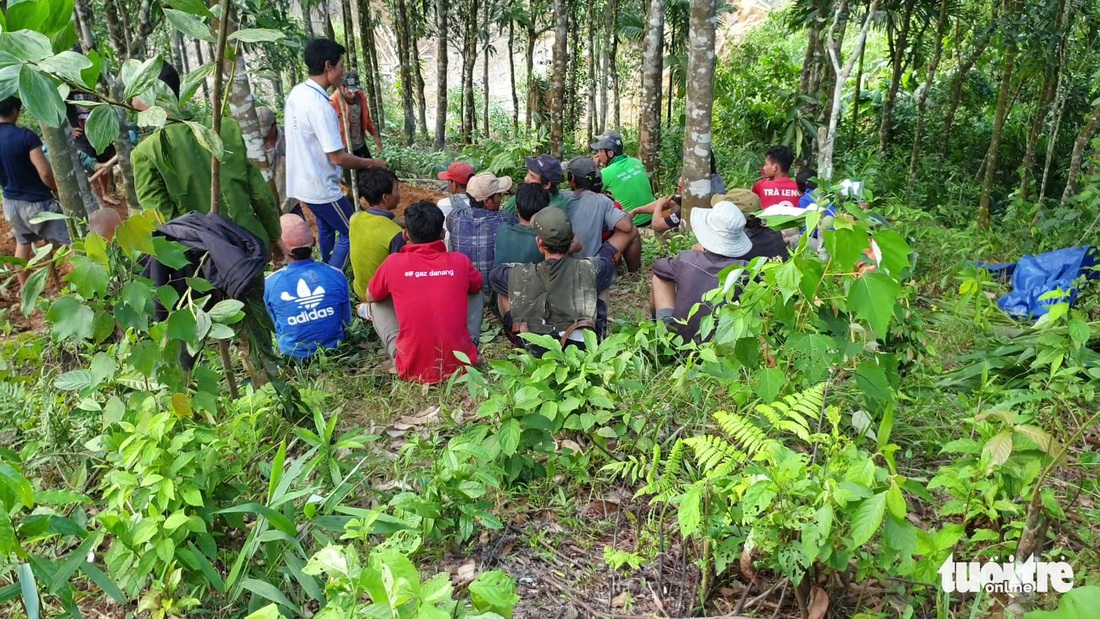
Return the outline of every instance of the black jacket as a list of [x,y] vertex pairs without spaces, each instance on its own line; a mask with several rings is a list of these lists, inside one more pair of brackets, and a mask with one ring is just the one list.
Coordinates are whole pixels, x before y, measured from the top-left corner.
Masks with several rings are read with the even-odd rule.
[[155,231],[153,235],[181,243],[188,248],[186,254],[189,264],[178,269],[165,265],[154,259],[148,260],[143,275],[153,280],[156,286],[170,284],[182,291],[186,286],[184,279],[196,275],[206,280],[228,298],[243,299],[247,289],[258,276],[262,275],[268,256],[267,249],[257,236],[218,214],[204,214],[192,212],[167,222]]

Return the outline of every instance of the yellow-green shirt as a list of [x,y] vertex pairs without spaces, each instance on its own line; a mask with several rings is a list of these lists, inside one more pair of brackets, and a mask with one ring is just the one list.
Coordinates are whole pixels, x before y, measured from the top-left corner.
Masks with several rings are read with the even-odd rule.
[[393,213],[374,208],[354,214],[349,222],[350,260],[353,272],[353,290],[361,299],[365,298],[369,281],[389,254],[398,252],[405,244],[401,227],[395,223]]

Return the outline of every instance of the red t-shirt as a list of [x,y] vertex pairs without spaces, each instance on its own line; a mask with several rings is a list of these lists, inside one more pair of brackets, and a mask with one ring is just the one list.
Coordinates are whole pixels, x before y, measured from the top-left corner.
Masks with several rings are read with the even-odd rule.
[[762,210],[773,206],[780,205],[793,207],[797,206],[802,194],[795,180],[788,177],[774,180],[760,180],[754,184],[752,191],[760,197]]
[[390,254],[382,263],[368,285],[369,294],[376,302],[392,297],[400,328],[397,343],[396,368],[403,379],[427,383],[437,383],[447,379],[465,365],[453,353],[459,351],[465,354],[473,364],[477,362],[477,351],[471,340],[467,325],[467,295],[482,290],[483,278],[468,257],[460,253],[448,252],[442,240],[430,243],[406,245],[399,253]]

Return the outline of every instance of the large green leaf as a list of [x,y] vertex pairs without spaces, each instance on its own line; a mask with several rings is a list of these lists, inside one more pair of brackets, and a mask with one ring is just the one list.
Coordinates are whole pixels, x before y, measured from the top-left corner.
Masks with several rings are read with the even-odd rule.
[[48,38],[40,33],[28,30],[20,30],[18,31],[5,31],[0,37],[0,49],[23,61],[37,62],[53,55],[52,47]]
[[39,619],[41,616],[41,606],[36,578],[30,565],[26,563],[21,563],[17,568],[17,575],[21,590],[24,607],[28,619]]
[[19,82],[19,95],[28,112],[38,121],[50,127],[60,127],[65,120],[65,108],[63,100],[52,80],[37,70],[25,64],[20,71]]
[[2,504],[0,507],[0,556],[8,557],[12,554],[18,554],[23,552],[19,542],[9,514]]
[[186,104],[195,94],[204,82],[213,72],[213,63],[207,63],[185,75],[182,80],[179,101],[180,105]]
[[86,56],[92,65],[81,72],[81,79],[85,86],[89,88],[94,88],[99,81],[102,65],[102,59],[99,53],[94,50],[89,50]]
[[834,230],[828,230],[823,233],[826,247],[834,267],[842,271],[848,271],[852,270],[856,262],[866,249],[870,247],[869,238],[864,230],[849,227],[838,227]]
[[106,296],[109,274],[106,268],[86,256],[76,255],[70,258],[70,263],[73,267],[71,272],[65,276],[65,280],[73,285],[77,292],[86,299]]
[[21,70],[21,64],[14,64],[0,68],[0,99],[5,99],[11,96],[18,94],[19,86],[19,77]]
[[64,51],[58,54],[42,60],[37,63],[40,69],[76,83],[84,83],[83,71],[93,66],[92,62],[84,55],[71,51]]
[[188,14],[203,18],[208,18],[213,19],[214,15],[202,0],[167,0],[163,3]]
[[22,2],[14,3],[9,6],[6,14],[7,26],[6,30],[15,31],[23,30],[50,33],[45,27],[49,17],[49,3],[41,0],[25,0]]
[[895,277],[900,278],[910,265],[909,257],[913,249],[903,237],[894,229],[879,229],[874,232],[874,241],[878,246],[882,256],[879,266]]
[[881,525],[885,514],[887,497],[886,492],[881,492],[864,500],[852,515],[852,524],[851,533],[853,544],[857,547],[864,545],[873,537]]
[[126,61],[122,68],[121,75],[125,88],[124,99],[129,100],[149,90],[158,80],[163,61],[158,55],[140,63],[133,59]]
[[102,153],[114,141],[120,136],[120,125],[118,117],[114,109],[109,106],[96,106],[91,112],[85,124],[85,135],[97,153]]
[[224,147],[221,138],[209,127],[201,123],[190,121],[184,121],[191,130],[202,147],[211,153],[214,158],[220,161],[224,158]]
[[55,340],[62,341],[69,339],[87,339],[91,337],[95,315],[92,309],[85,305],[75,297],[66,295],[61,297],[54,301],[49,310],[46,317],[52,326],[52,335]]
[[1097,610],[1100,606],[1100,586],[1091,585],[1075,588],[1060,596],[1058,609],[1051,611],[1036,610],[1026,614],[1024,619],[1094,619],[1097,615]]
[[879,336],[883,337],[887,334],[888,326],[894,312],[894,308],[900,288],[899,284],[884,273],[878,272],[870,272],[852,282],[848,297],[848,307],[856,316],[867,321]]
[[234,32],[229,35],[227,39],[247,43],[276,42],[285,39],[285,34],[279,30],[256,28],[246,28]]
[[24,316],[29,316],[34,312],[37,301],[45,287],[49,273],[49,269],[40,268],[29,277],[24,285],[21,296],[21,311]]
[[1002,465],[1006,463],[1011,456],[1013,449],[1013,430],[1010,427],[993,436],[983,447],[983,454],[988,454],[991,465]]
[[178,10],[166,8],[164,12],[167,19],[174,27],[183,33],[191,37],[212,43],[216,42],[215,38],[209,26],[201,19],[194,15]]
[[241,583],[242,587],[261,597],[293,611],[296,613],[301,613],[299,607],[287,598],[285,594],[273,585],[264,581],[250,578],[246,578]]

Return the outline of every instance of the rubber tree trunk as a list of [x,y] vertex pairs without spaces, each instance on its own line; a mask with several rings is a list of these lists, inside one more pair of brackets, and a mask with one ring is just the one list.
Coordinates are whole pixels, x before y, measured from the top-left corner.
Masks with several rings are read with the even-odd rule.
[[872,0],[857,40],[855,48],[845,64],[841,65],[841,45],[844,40],[836,38],[840,23],[845,20],[848,9],[848,0],[839,0],[832,24],[827,36],[827,50],[834,73],[834,79],[832,100],[827,127],[823,129],[818,149],[818,172],[820,177],[826,180],[831,179],[833,170],[833,157],[841,109],[842,96],[845,83],[850,75],[855,63],[865,44],[870,27],[879,4],[879,0]]
[[485,37],[483,43],[483,76],[482,125],[484,129],[483,137],[488,138],[491,132],[489,118],[489,104],[490,94],[489,81],[490,33],[489,27],[490,15],[490,2],[487,1],[482,4],[483,8],[482,24],[484,29]]
[[435,138],[434,146],[438,150],[442,150],[446,142],[446,126],[448,91],[447,71],[448,65],[448,0],[435,0],[436,16],[437,94],[436,101]]
[[513,127],[513,133],[518,135],[519,131],[519,109],[518,86],[516,82],[515,61],[514,55],[515,39],[515,23],[510,14],[507,18],[508,22],[508,41],[507,52],[509,68],[509,74],[513,107],[512,113]]
[[[232,73],[233,78],[230,84],[229,104],[231,113],[240,125],[248,159],[259,168],[266,182],[273,183],[273,172],[258,119],[256,112],[255,100],[253,95],[243,52],[237,55],[236,62],[228,61],[224,64],[224,71]],[[231,65],[235,65],[235,70],[230,71]]]
[[917,0],[905,0],[902,15],[902,22],[900,30],[891,50],[891,77],[882,111],[879,132],[879,153],[884,155],[890,144],[893,120],[893,113],[902,76],[905,65],[904,61],[908,45],[914,7]]
[[304,2],[301,6],[302,16],[305,31],[308,39],[312,40],[312,39],[316,38],[312,15],[312,3],[308,4]]
[[[985,176],[977,216],[979,227],[988,228],[990,224],[990,206],[1000,144],[1002,138],[1004,125],[1009,106],[1009,99],[1017,49],[1015,36],[1007,36],[1005,42],[1004,61],[990,144],[986,157],[985,166]],[[1017,4],[1012,0],[1008,0],[1005,5],[1007,14],[1014,14]]]
[[597,110],[596,106],[598,98],[596,93],[597,83],[596,77],[597,57],[595,46],[595,33],[596,21],[594,8],[595,2],[589,2],[587,9],[587,39],[588,73],[586,90],[587,94],[587,144],[591,144],[594,138],[599,132]]
[[412,51],[409,44],[409,30],[408,13],[406,9],[405,0],[394,0],[393,4],[394,22],[397,47],[402,102],[404,115],[404,132],[406,144],[410,146],[415,143],[416,121],[416,113],[414,100],[415,80],[411,69],[412,57]]
[[566,68],[566,82],[563,106],[563,136],[575,136],[579,114],[578,108],[579,94],[579,86],[578,82],[581,47],[581,41],[577,8],[578,3],[572,0],[567,0],[567,12],[569,16],[569,29],[568,40],[573,42],[568,51],[568,60]]
[[621,103],[618,58],[619,41],[618,28],[618,14],[619,0],[608,0],[615,4],[615,9],[611,11],[610,38],[609,63],[609,77],[611,82],[612,98],[612,109],[613,115],[611,124],[618,130],[622,128],[621,115]]
[[908,188],[915,187],[917,171],[922,144],[925,115],[943,50],[943,43],[946,27],[950,0],[942,0],[937,21],[933,55],[928,65],[927,76],[924,86],[917,94],[916,107],[917,111],[912,150],[910,160],[908,178]]
[[1088,121],[1077,135],[1074,145],[1067,174],[1067,182],[1061,200],[1063,207],[1076,192],[1078,180],[1081,172],[1085,151],[1097,128],[1098,123],[1100,123],[1100,106],[1097,105]]
[[384,124],[384,112],[381,94],[381,76],[378,68],[377,53],[374,38],[374,22],[370,7],[370,0],[356,0],[360,22],[359,31],[361,46],[363,53],[363,70],[360,75],[365,79],[365,88],[368,104],[371,108],[372,118],[378,130],[382,131]]
[[477,38],[476,33],[478,9],[478,0],[469,0],[468,4],[463,37],[462,72],[463,111],[462,118],[463,144],[471,143],[476,121],[473,80],[477,53]]
[[426,115],[426,109],[425,86],[422,69],[418,37],[414,29],[410,35],[412,48],[411,67],[414,73],[415,78],[417,111],[418,122],[422,139],[426,142],[428,139],[428,129]]
[[77,222],[86,218],[88,214],[85,209],[76,175],[76,171],[70,149],[66,139],[66,134],[70,131],[67,124],[63,123],[61,127],[50,127],[40,122],[42,137],[48,151],[50,163],[56,182],[59,201],[65,214]]
[[690,222],[690,209],[708,206],[711,193],[710,158],[712,150],[712,121],[715,57],[716,0],[691,0],[688,33],[688,64],[686,78],[685,122],[684,133],[684,185],[682,222]]
[[527,106],[525,112],[525,130],[529,133],[532,127],[533,117],[536,108],[538,85],[534,77],[534,51],[537,34],[534,25],[534,3],[532,2],[526,33],[525,68],[527,83]]
[[336,40],[336,38],[332,21],[332,11],[330,3],[330,0],[323,0],[321,5],[325,37],[331,40]]
[[564,113],[566,74],[566,67],[568,60],[567,44],[569,20],[566,0],[554,0],[555,34],[553,49],[553,64],[551,84],[550,119],[550,135],[549,152],[561,160],[563,156],[564,146]]
[[665,0],[648,0],[648,6],[642,62],[642,76],[640,100],[638,156],[648,171],[653,172],[657,166],[660,148],[660,118],[662,89]]

